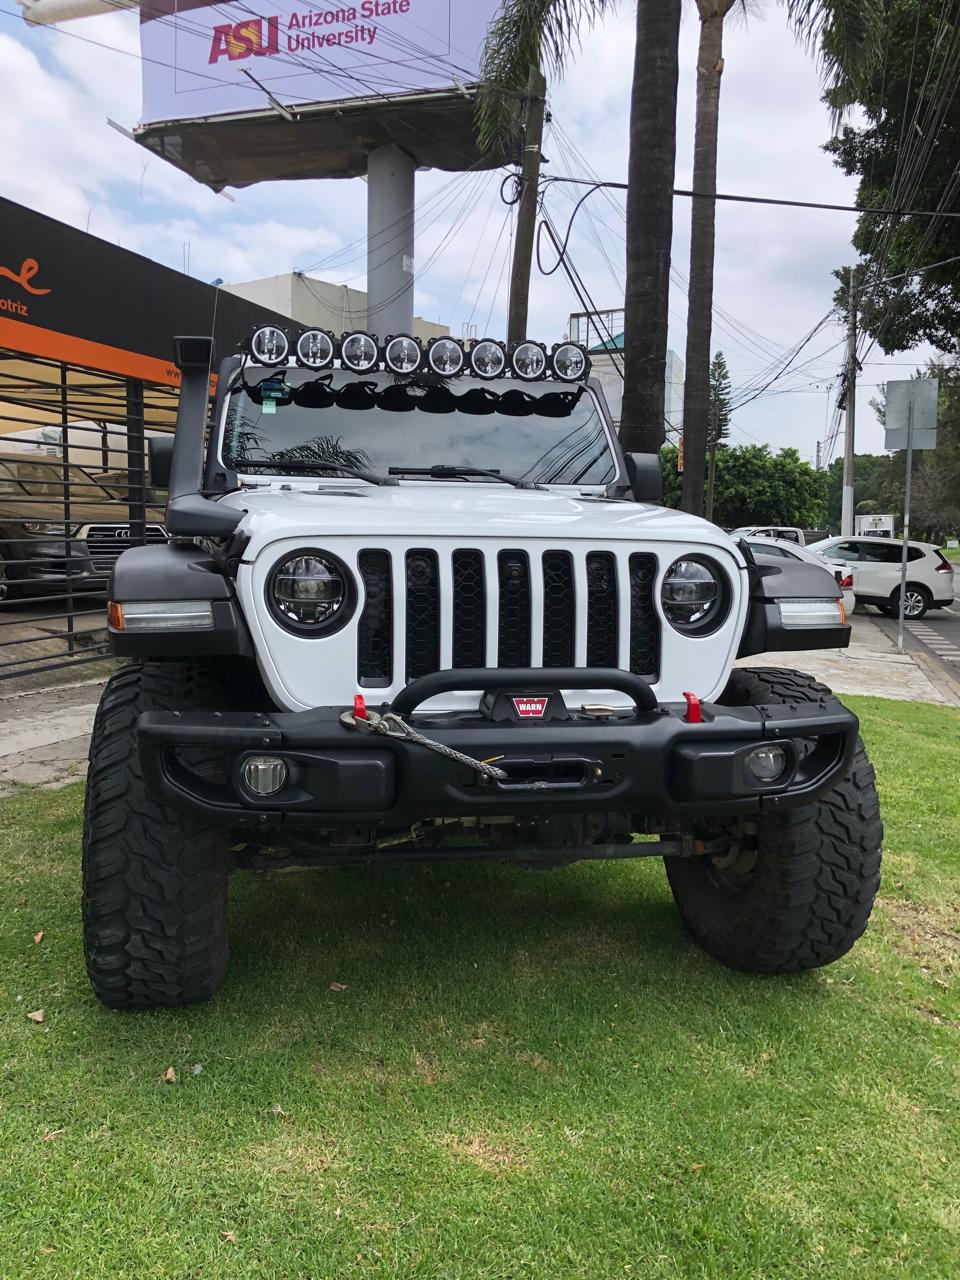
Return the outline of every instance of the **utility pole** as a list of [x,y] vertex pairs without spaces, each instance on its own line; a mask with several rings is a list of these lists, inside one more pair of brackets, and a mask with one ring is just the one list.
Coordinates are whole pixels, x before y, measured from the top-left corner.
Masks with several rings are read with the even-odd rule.
[[710,434],[707,465],[707,480],[705,502],[705,517],[707,521],[713,522],[718,429],[717,410],[713,407],[710,417]]
[[816,443],[815,468],[816,471],[820,471],[822,463],[822,442],[818,440]]
[[528,77],[524,145],[521,170],[521,182],[511,275],[507,335],[508,345],[526,338],[531,271],[538,201],[546,85],[546,81],[538,66],[532,65]]
[[855,276],[855,267],[850,267],[848,288],[847,359],[845,395],[845,439],[842,481],[841,536],[851,536],[854,531],[854,478],[857,357],[856,353],[857,337],[857,322]]

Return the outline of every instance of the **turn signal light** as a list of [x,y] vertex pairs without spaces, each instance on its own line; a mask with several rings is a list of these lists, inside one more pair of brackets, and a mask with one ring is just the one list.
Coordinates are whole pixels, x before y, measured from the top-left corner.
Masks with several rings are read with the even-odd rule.
[[110,629],[119,631],[123,629],[123,614],[122,607],[119,603],[109,600],[107,610],[108,625]]

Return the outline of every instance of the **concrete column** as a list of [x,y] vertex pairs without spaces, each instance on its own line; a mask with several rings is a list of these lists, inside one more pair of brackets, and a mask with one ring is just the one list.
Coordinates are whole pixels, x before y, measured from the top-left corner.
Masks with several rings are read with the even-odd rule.
[[392,143],[368,153],[367,282],[368,304],[367,329],[383,339],[391,335],[412,332],[414,299],[415,185],[415,160]]

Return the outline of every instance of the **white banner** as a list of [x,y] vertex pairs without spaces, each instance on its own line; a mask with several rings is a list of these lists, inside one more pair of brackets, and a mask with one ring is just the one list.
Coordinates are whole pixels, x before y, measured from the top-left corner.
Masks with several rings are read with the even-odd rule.
[[379,97],[454,86],[476,81],[485,32],[500,8],[500,0],[361,0],[352,6],[329,0],[249,0],[212,4],[202,0],[150,0],[140,9],[144,123],[187,119],[270,108],[270,96],[285,105]]

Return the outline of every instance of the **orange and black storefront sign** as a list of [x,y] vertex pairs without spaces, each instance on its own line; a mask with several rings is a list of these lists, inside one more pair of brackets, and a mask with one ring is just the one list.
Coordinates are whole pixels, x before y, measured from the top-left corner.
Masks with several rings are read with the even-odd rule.
[[171,359],[174,334],[207,335],[214,327],[219,357],[233,352],[255,325],[270,322],[289,323],[285,318],[95,237],[0,197],[0,349],[119,375],[150,383],[178,385],[180,376]]

